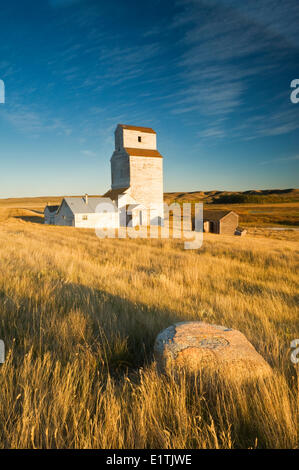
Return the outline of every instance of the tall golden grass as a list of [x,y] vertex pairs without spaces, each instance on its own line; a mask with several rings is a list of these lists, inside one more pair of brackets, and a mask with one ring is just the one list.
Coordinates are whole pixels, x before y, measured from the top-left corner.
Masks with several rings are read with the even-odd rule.
[[[299,336],[296,262],[298,258],[297,242],[250,236],[246,238],[228,237],[206,234],[201,250],[187,252],[179,240],[99,240],[91,230],[46,226],[7,215],[0,220],[0,338],[6,342],[6,362],[0,366],[0,448],[293,448],[298,447],[298,367],[290,362],[290,341]],[[260,380],[250,383],[228,385],[216,379],[209,383],[190,377],[158,376],[153,359],[153,343],[158,332],[172,323],[183,320],[200,320],[228,326],[242,331],[274,369],[273,377],[266,382]]]

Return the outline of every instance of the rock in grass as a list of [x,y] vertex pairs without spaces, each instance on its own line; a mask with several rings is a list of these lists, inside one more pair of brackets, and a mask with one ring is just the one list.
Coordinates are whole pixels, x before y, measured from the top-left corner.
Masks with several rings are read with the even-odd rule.
[[165,372],[170,369],[183,369],[189,372],[204,372],[221,374],[225,378],[237,380],[242,380],[255,377],[262,378],[271,374],[272,370],[268,364],[241,332],[227,327],[199,322],[183,322],[172,325],[159,333],[156,339],[154,347],[154,352],[159,372]]

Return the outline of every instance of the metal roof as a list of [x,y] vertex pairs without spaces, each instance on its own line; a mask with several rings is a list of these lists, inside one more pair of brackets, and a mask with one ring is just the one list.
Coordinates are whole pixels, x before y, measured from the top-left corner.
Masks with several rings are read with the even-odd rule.
[[74,214],[80,214],[95,213],[97,208],[98,204],[103,203],[110,203],[111,205],[111,200],[110,198],[100,197],[93,197],[89,196],[88,198],[88,202],[86,205],[85,198],[86,197],[65,197],[62,203],[62,205],[64,200]]
[[156,133],[152,128],[146,127],[137,126],[122,124],[118,124],[118,126],[124,129],[131,130],[136,130],[141,132],[152,133],[156,134]]
[[132,148],[124,147],[124,149],[130,156],[134,156],[151,157],[163,158],[159,151],[155,149],[150,149],[136,148]]
[[234,213],[233,211],[229,210],[216,210],[204,209],[203,212],[203,220],[209,220],[216,221],[220,220],[224,217],[230,213]]
[[51,206],[47,205],[45,209],[45,210],[48,209],[50,213],[51,212],[52,213],[57,211],[59,207],[59,205],[53,205]]
[[130,188],[128,187],[124,187],[126,188],[111,189],[104,194],[104,197],[109,198],[114,201],[118,201],[118,196],[121,195],[125,194],[125,192]]

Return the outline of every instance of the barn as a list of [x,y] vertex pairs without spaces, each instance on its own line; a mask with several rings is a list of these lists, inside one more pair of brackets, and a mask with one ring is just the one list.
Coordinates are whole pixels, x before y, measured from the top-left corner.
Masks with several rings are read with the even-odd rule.
[[235,235],[236,230],[238,226],[239,216],[234,211],[224,210],[208,210],[203,210],[203,226],[204,232],[208,232],[213,233],[227,235]]

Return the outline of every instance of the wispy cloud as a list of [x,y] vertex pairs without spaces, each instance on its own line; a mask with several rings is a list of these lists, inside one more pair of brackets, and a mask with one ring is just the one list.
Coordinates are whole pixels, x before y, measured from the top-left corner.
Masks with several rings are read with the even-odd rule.
[[83,0],[49,0],[49,4],[53,7],[64,7],[72,5],[78,3],[79,3]]
[[88,157],[96,157],[97,155],[96,153],[90,150],[82,150],[81,153],[82,154]]
[[242,104],[241,94],[244,86],[240,83],[233,83],[225,82],[223,83],[217,83],[217,86],[210,83],[204,83],[197,85],[190,86],[177,94],[177,99],[174,107],[172,102],[169,106],[172,107],[172,114],[180,114],[192,111],[197,111],[207,116],[210,115],[215,115],[219,116],[223,114],[231,113],[236,107]]
[[[60,76],[71,88],[72,84],[74,89],[88,89],[95,92],[117,86],[123,87],[128,84],[133,83],[138,79],[148,83],[150,77],[151,81],[159,80],[161,71],[166,71],[168,66],[154,63],[161,53],[161,48],[158,41],[145,43],[141,47],[135,43],[122,45],[121,38],[93,27],[92,18],[89,14],[89,7],[82,13],[86,18],[87,23],[83,25],[85,38],[81,43],[65,44],[59,54],[55,54],[55,57],[49,59],[47,63],[50,69],[50,73],[56,77]],[[87,70],[78,65],[78,57],[83,62],[87,61],[89,65]],[[94,19],[98,18],[96,15]]]
[[[184,8],[174,19],[172,25],[174,27],[183,25],[192,21],[195,23],[197,19],[194,15],[195,9],[198,13],[202,9],[206,7],[210,7],[209,21],[217,16],[217,11],[232,11],[232,16],[231,20],[225,17],[222,28],[226,31],[230,28],[237,14],[241,21],[237,22],[237,26],[246,23],[255,25],[256,29],[265,32],[267,36],[280,42],[284,42],[294,47],[298,48],[298,32],[299,14],[297,0],[285,0],[281,2],[273,0],[250,0],[250,2],[241,2],[234,0],[209,0],[209,3],[205,0],[178,0],[177,5]],[[208,26],[205,28],[208,33],[213,34],[213,29],[209,30]],[[203,13],[202,18],[207,17]]]
[[15,101],[15,103],[8,103],[2,111],[1,115],[5,121],[16,128],[20,132],[29,135],[33,137],[37,137],[41,134],[47,132],[54,132],[58,135],[62,135],[69,136],[72,132],[71,126],[67,125],[62,118],[55,116],[50,116],[48,112],[39,110],[31,109],[33,108]]
[[130,81],[139,77],[150,75],[152,77],[158,72],[157,68],[153,68],[153,60],[160,52],[160,45],[157,43],[152,43],[148,44],[144,44],[141,48],[137,45],[128,47],[102,47],[99,51],[97,65],[104,71],[99,78],[107,84],[115,86],[127,81]]
[[293,161],[298,161],[299,159],[299,155],[295,155],[295,156],[284,157],[278,158],[273,159],[260,162],[261,165],[271,164],[277,162],[281,162],[283,163]]
[[293,106],[285,107],[278,107],[270,113],[261,113],[243,121],[243,136],[246,133],[247,138],[254,139],[254,138],[281,135],[289,133],[299,129],[298,110]]
[[224,129],[219,126],[217,126],[211,125],[213,126],[204,129],[196,134],[201,138],[222,138],[226,136],[226,133]]
[[[277,72],[290,53],[290,42],[294,45],[294,33],[298,28],[298,9],[294,0],[287,0],[285,4],[271,0],[244,2],[237,2],[233,0],[178,0],[177,5],[177,13],[170,24],[170,30],[176,31],[178,38],[177,46],[180,53],[177,60],[178,74],[181,81],[181,86],[172,102],[164,104],[176,115],[191,115],[199,117],[206,127],[197,135],[203,137],[232,136],[234,127],[239,127],[234,136],[245,139],[286,134],[296,129],[298,120],[294,118],[294,109],[291,113],[279,111],[279,104],[283,103],[283,96],[276,106],[276,110],[269,115],[265,110],[251,109],[250,114],[261,116],[262,120],[255,123],[249,121],[243,109],[252,90],[257,93],[255,82],[263,77],[265,84]],[[227,126],[227,130],[214,126],[215,119],[224,116],[234,119],[238,114],[239,123]],[[283,16],[283,26],[279,26],[279,20]],[[287,27],[288,20],[290,24],[290,32]],[[266,93],[263,99],[267,99]]]

